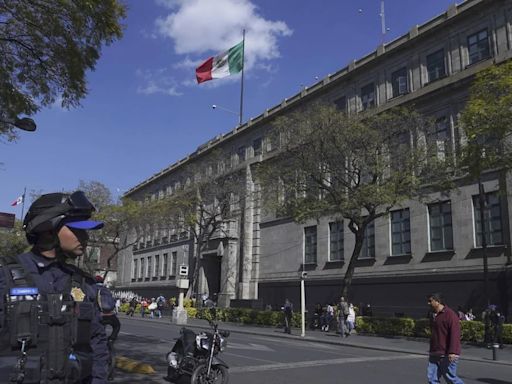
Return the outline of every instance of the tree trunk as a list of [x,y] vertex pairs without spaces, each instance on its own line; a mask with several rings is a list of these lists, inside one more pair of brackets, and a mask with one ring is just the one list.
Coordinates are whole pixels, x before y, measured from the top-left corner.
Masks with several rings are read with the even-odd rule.
[[350,222],[349,227],[355,236],[355,245],[344,277],[342,283],[342,295],[347,301],[349,296],[349,290],[351,286],[353,276],[357,260],[359,256],[363,244],[366,225],[357,228]]

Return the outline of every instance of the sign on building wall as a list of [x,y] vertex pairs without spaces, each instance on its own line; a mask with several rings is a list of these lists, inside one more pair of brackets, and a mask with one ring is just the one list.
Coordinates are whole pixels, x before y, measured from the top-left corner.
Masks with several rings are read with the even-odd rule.
[[14,228],[15,220],[15,214],[0,212],[0,227],[3,228]]
[[188,266],[186,265],[180,265],[179,270],[179,275],[182,276],[188,276]]

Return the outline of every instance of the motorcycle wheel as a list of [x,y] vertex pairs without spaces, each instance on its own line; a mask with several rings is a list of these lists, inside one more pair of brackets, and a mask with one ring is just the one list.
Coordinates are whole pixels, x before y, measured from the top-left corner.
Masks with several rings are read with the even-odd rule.
[[226,368],[220,365],[212,366],[210,370],[210,375],[206,374],[208,369],[206,364],[201,364],[195,368],[191,377],[191,384],[228,384],[229,377],[228,376],[228,372]]

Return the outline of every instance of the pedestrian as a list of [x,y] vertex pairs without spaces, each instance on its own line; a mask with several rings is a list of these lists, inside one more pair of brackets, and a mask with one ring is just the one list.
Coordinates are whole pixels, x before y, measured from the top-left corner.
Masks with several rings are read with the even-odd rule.
[[24,219],[23,226],[28,241],[32,247],[29,252],[16,256],[3,256],[0,260],[0,320],[3,336],[0,340],[0,375],[2,382],[63,384],[67,383],[107,384],[107,368],[108,350],[105,330],[100,321],[100,313],[97,301],[97,289],[94,279],[74,265],[67,262],[83,255],[87,245],[88,235],[86,231],[103,228],[103,223],[89,220],[95,208],[81,190],[70,194],[64,193],[44,194],[33,202]]
[[122,303],[120,298],[118,298],[116,299],[115,308],[116,314],[119,314],[121,306]]
[[141,301],[141,307],[140,309],[141,313],[141,317],[145,317],[146,311],[147,308],[149,304],[148,305],[148,300],[145,298],[144,297]]
[[151,301],[149,305],[148,304],[148,308],[150,312],[150,317],[152,320],[155,316],[155,312],[157,311],[158,307],[157,303],[155,298],[151,298]]
[[348,330],[348,334],[351,334],[352,330],[356,329],[355,328],[355,322],[356,316],[354,307],[352,303],[350,303],[349,306],[349,313],[346,321]]
[[133,315],[135,312],[138,302],[136,297],[133,297],[130,302],[129,304],[129,308],[126,314],[127,316],[130,315],[130,317],[133,317]]
[[164,310],[166,301],[165,297],[161,294],[157,297],[156,303],[157,301],[157,308],[156,313],[158,316],[158,318],[161,318]]
[[338,314],[339,328],[339,332],[341,337],[346,337],[350,336],[350,332],[348,331],[348,327],[346,322],[349,314],[349,306],[344,297],[342,296],[339,303],[338,308],[339,313]]
[[435,384],[440,383],[440,378],[443,376],[447,383],[454,384],[463,384],[463,382],[457,375],[457,367],[461,351],[460,334],[461,336],[460,321],[457,313],[446,305],[440,293],[433,293],[427,296],[428,302],[431,309],[430,322],[431,338],[430,338],[429,361],[427,371],[427,375],[429,384]]
[[[115,360],[114,343],[120,331],[121,325],[116,313],[116,305],[117,303],[114,299],[109,289],[104,284],[104,280],[102,276],[98,275],[95,278],[98,290],[97,299],[101,314],[101,323],[105,328],[105,332],[110,331],[110,333],[107,338],[109,355],[108,364],[108,380],[112,381],[114,376],[115,364]],[[110,326],[110,330],[106,329]]]
[[291,325],[293,314],[293,305],[287,297],[286,299],[283,307],[284,319],[284,332],[290,334],[291,334]]
[[474,316],[472,308],[469,308],[468,311],[465,316],[467,321],[473,321],[475,318],[475,314]]

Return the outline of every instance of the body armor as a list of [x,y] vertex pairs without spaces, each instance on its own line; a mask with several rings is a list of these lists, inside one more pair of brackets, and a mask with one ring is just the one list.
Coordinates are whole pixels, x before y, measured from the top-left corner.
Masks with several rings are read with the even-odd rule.
[[72,291],[84,293],[81,289],[84,285],[84,276],[78,272],[70,276],[69,282],[62,293],[42,293],[16,257],[0,257],[0,271],[5,282],[3,316],[3,322],[0,326],[0,376],[6,383],[35,384],[79,383],[91,374],[92,366],[92,353],[90,345],[91,333],[91,321],[94,315],[94,302],[76,301],[72,295]]

